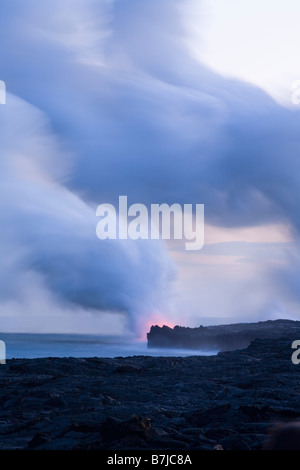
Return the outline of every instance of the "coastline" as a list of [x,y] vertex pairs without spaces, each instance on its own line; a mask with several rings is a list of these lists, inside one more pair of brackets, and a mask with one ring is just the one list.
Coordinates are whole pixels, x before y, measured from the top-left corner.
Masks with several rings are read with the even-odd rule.
[[209,450],[220,444],[225,449],[260,449],[270,428],[274,423],[298,419],[300,415],[298,392],[300,385],[299,367],[291,362],[292,351],[290,338],[253,340],[247,349],[219,353],[215,356],[163,357],[139,356],[120,358],[71,358],[12,359],[0,367],[0,378],[2,385],[0,392],[0,449],[100,449],[104,450],[146,449]]
[[0,340],[4,341],[6,345],[6,359],[32,359],[52,357],[75,357],[79,358],[84,357],[107,357],[111,358],[118,357],[138,356],[142,355],[153,356],[187,356],[192,354],[199,355],[204,355],[217,354],[217,350],[212,351],[192,350],[188,350],[184,348],[148,348],[146,341],[137,341],[134,337],[101,335],[93,334],[61,334],[53,333],[49,334],[41,333],[0,333]]

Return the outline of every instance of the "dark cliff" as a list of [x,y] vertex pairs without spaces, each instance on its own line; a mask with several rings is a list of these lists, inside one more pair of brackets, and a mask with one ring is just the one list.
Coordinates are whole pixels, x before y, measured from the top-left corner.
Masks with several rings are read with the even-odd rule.
[[300,321],[286,320],[270,320],[253,323],[241,323],[225,325],[221,325],[193,328],[177,326],[173,328],[166,326],[161,327],[157,326],[152,326],[147,336],[148,344],[148,348],[177,348],[194,349],[214,351],[227,351],[231,350],[242,349],[248,346],[252,340],[259,338],[266,338],[270,339],[284,337],[293,340],[300,338]]

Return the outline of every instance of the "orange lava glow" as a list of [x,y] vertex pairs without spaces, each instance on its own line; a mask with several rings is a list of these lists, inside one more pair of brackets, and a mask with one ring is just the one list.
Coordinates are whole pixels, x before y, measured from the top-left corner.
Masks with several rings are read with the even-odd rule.
[[147,338],[147,334],[150,330],[151,326],[153,326],[157,325],[161,327],[165,325],[171,328],[173,328],[176,324],[172,321],[163,316],[163,315],[159,313],[155,313],[150,315],[149,314],[149,318],[146,322],[141,328],[140,334],[138,338],[136,339],[139,341],[145,341]]

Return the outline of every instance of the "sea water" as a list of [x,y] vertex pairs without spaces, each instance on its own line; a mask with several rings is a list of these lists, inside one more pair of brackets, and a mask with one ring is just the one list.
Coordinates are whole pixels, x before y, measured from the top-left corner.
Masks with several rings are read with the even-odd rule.
[[154,348],[147,348],[147,343],[144,341],[137,341],[130,338],[108,336],[69,334],[40,334],[18,333],[0,333],[0,340],[4,341],[6,346],[6,359],[17,358],[67,357],[124,357],[141,355],[154,356],[176,356],[181,357],[195,355],[215,355],[218,351],[207,351],[184,349]]

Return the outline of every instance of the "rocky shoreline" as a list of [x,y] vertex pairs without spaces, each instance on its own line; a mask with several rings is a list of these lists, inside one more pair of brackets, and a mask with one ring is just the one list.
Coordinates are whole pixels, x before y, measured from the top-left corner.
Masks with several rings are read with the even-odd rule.
[[150,332],[147,334],[148,348],[180,348],[207,351],[226,351],[246,348],[250,344],[252,340],[259,338],[279,338],[283,336],[293,338],[300,337],[300,321],[289,320],[285,319],[279,319],[277,320],[272,320],[249,323],[242,323],[219,325],[205,326],[201,326],[197,328],[178,326],[171,328],[165,325],[161,327],[156,325],[151,327]]
[[291,362],[291,338],[254,340],[247,349],[220,353],[216,356],[160,357],[141,356],[109,359],[103,358],[76,359],[72,358],[13,359],[0,366],[0,449],[144,449],[209,450],[220,444],[225,449],[260,449],[273,423],[300,419],[300,367]]

